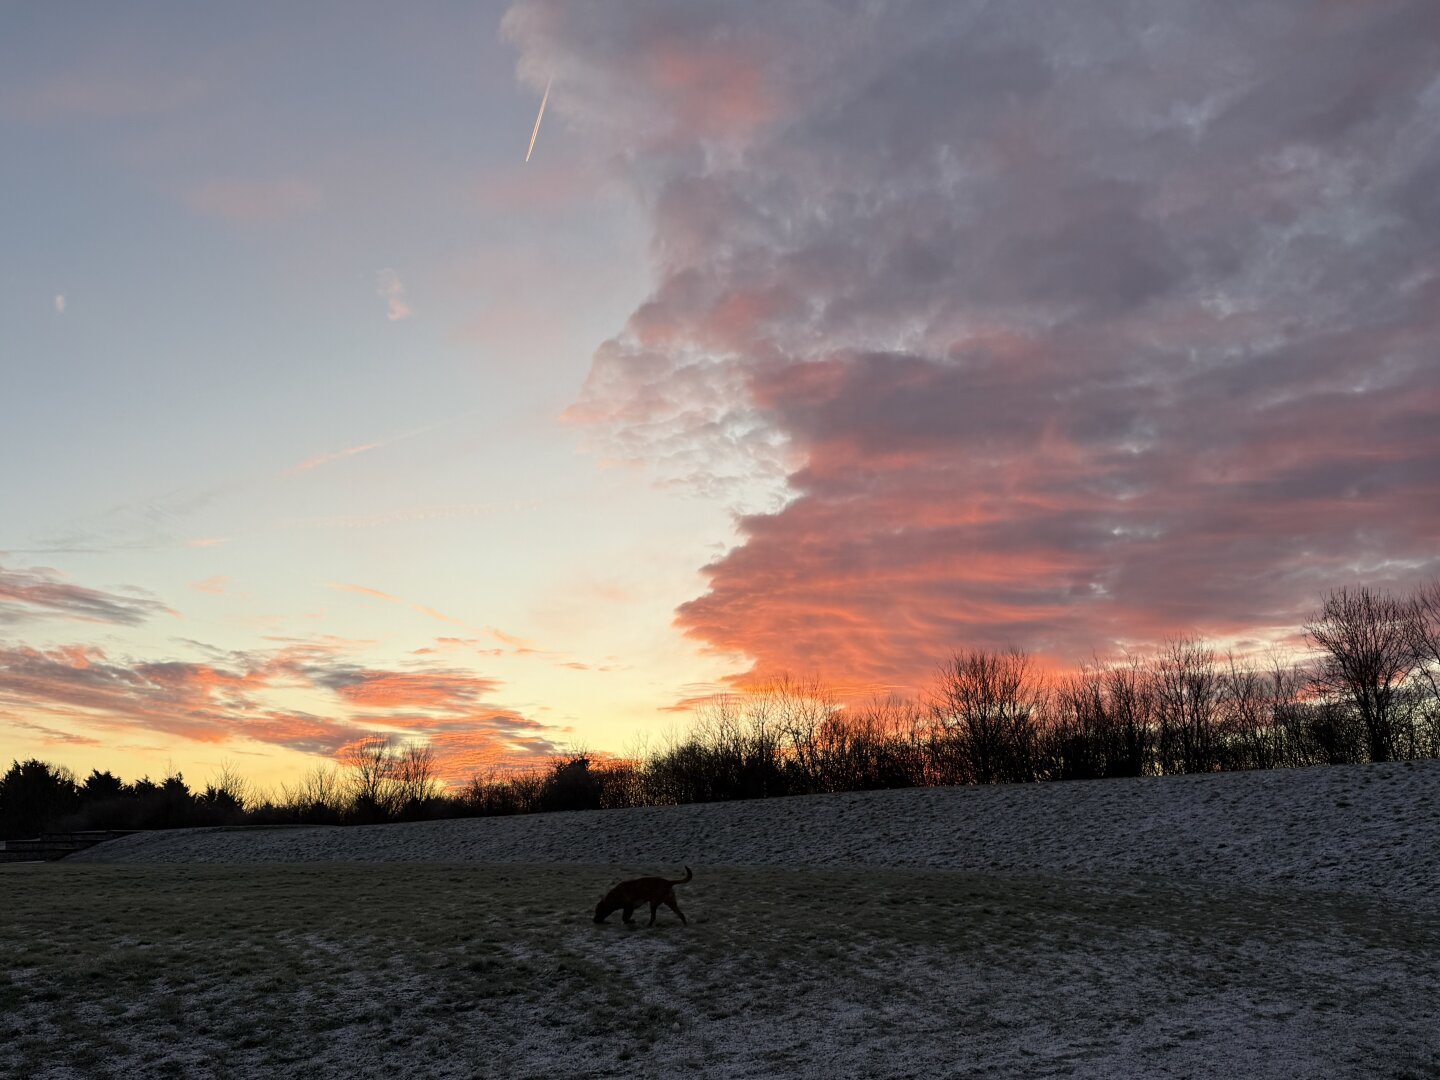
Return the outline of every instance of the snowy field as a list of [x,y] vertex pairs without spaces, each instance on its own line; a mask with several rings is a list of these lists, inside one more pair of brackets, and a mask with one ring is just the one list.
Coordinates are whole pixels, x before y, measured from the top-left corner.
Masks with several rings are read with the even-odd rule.
[[[938,789],[350,829],[200,830],[129,837],[60,863],[0,871],[0,1076],[714,1076],[1437,1077],[1440,1065],[1440,762],[978,789]],[[692,865],[696,879],[676,890],[690,927],[663,909],[655,929],[590,922],[594,900],[619,878]]]

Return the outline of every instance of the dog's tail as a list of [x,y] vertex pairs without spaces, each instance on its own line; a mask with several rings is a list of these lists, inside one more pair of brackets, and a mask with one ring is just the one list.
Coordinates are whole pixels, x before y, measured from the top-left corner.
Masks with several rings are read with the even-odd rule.
[[690,868],[686,865],[685,870],[685,875],[683,878],[667,882],[672,885],[688,883],[693,878],[693,874]]

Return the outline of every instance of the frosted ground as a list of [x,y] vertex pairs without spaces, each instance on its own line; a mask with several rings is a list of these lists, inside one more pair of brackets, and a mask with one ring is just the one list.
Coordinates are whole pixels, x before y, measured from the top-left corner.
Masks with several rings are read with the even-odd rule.
[[[57,864],[0,872],[0,1076],[355,1076],[1077,1076],[1435,1077],[1440,1067],[1440,762],[1123,781],[862,793],[752,802],[344,829],[198,830],[129,837]],[[589,908],[614,880],[690,864],[696,880],[677,890],[689,928],[663,910],[656,929],[592,925]]]

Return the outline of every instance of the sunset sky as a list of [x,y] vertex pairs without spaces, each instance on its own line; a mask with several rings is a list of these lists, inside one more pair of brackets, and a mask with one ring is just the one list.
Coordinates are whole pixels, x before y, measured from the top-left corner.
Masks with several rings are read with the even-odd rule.
[[[204,781],[225,763],[266,785],[291,779],[371,730],[430,740],[449,778],[578,747],[620,755],[686,724],[683,702],[787,670],[857,693],[916,689],[954,648],[1024,646],[1055,668],[1193,631],[1247,648],[1290,643],[1323,589],[1358,582],[1401,588],[1440,572],[1440,6],[1432,0],[783,2],[347,3],[11,3],[0,9],[0,755]],[[552,90],[531,161],[524,160],[545,85]]]

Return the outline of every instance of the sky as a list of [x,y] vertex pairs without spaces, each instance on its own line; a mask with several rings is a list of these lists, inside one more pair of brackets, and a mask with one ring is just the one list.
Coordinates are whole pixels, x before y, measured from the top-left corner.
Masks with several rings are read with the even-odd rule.
[[[1056,669],[1191,632],[1245,649],[1291,644],[1324,589],[1359,582],[1400,590],[1440,572],[1440,14],[1433,0],[1075,0],[795,0],[347,4],[140,3],[0,4],[0,756],[202,780],[226,766],[267,784],[287,783],[372,731],[429,742],[451,780],[576,749],[625,755],[684,731],[687,702],[788,671],[854,694],[916,691],[954,649],[1023,647]],[[546,86],[550,96],[530,161],[524,160]]]

